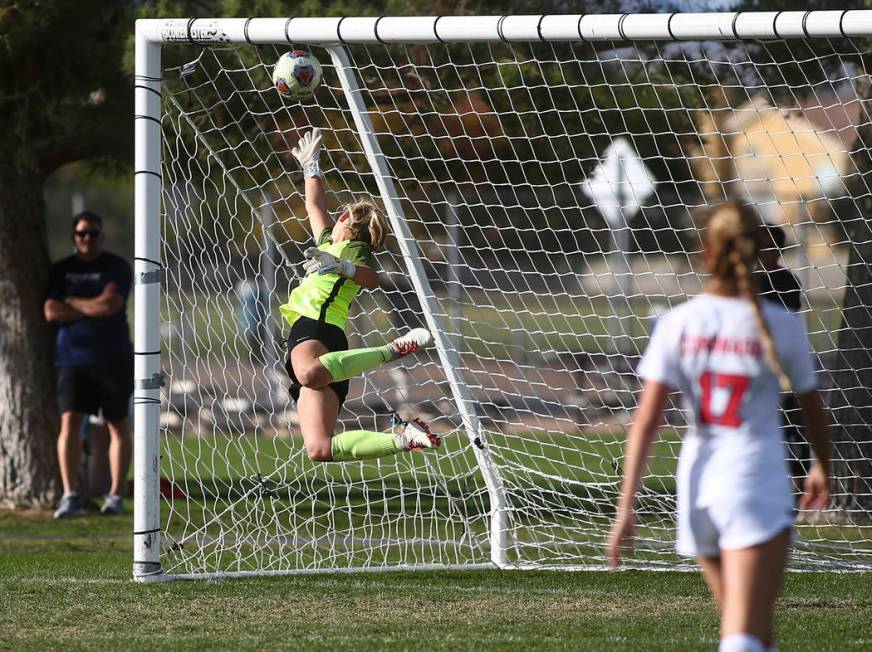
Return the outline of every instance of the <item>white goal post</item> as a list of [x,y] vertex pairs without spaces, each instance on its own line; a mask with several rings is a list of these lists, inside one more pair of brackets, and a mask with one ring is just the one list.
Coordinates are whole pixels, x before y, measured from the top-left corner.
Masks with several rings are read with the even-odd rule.
[[[862,160],[869,150],[868,80],[861,64],[863,38],[872,38],[872,10],[680,14],[202,19],[137,20],[135,95],[134,578],[141,581],[196,577],[448,567],[599,568],[620,479],[623,437],[639,388],[632,371],[658,313],[700,290],[694,208],[728,196],[753,201],[766,221],[786,227],[785,260],[803,280],[805,315],[836,435],[835,507],[801,523],[794,566],[809,569],[872,569],[872,433],[856,397],[872,373],[848,354],[844,331],[866,332],[868,280],[853,282],[865,255],[868,192]],[[313,125],[326,131],[324,174],[332,209],[363,193],[378,199],[389,218],[393,238],[378,259],[390,287],[361,298],[351,320],[355,341],[374,345],[415,317],[433,331],[437,346],[405,369],[376,370],[354,381],[340,426],[389,428],[396,415],[423,410],[446,441],[443,452],[370,462],[319,465],[306,460],[283,374],[278,307],[296,281],[306,243],[301,174],[289,154],[299,135]],[[684,421],[674,406],[641,495],[637,568],[684,568],[687,564],[673,554],[674,467]],[[281,99],[270,83],[271,65],[291,45],[312,49],[324,67],[324,81],[312,100]],[[613,198],[590,200],[591,181],[610,160],[620,169]],[[796,441],[786,452],[799,466],[807,455]],[[619,219],[609,221],[609,200]]]

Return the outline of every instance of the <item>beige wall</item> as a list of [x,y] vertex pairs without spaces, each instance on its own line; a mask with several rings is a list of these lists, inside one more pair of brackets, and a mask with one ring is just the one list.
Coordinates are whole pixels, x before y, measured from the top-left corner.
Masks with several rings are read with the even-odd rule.
[[818,220],[827,218],[827,202],[819,200],[823,192],[819,178],[844,175],[851,164],[848,148],[831,130],[819,129],[799,111],[786,111],[773,107],[761,96],[735,109],[722,109],[704,116],[697,122],[703,148],[696,152],[694,168],[706,196],[715,196],[726,186],[732,195],[737,193],[765,203],[767,218],[776,223],[792,223],[808,220],[807,213]]

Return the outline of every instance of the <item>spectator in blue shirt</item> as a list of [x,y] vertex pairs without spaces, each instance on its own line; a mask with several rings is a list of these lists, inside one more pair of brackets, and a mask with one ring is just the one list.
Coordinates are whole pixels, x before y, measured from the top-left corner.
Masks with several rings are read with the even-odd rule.
[[111,436],[109,449],[111,488],[101,508],[103,514],[117,514],[123,511],[122,497],[131,455],[128,415],[128,406],[133,387],[133,355],[126,315],[126,302],[132,282],[132,268],[123,258],[102,250],[102,218],[93,212],[86,211],[74,216],[72,237],[77,253],[52,265],[44,308],[46,320],[58,324],[55,358],[58,378],[57,392],[61,418],[58,452],[64,495],[54,515],[58,518],[78,515],[80,511],[78,491],[78,469],[82,446],[79,434],[84,416],[102,411]]

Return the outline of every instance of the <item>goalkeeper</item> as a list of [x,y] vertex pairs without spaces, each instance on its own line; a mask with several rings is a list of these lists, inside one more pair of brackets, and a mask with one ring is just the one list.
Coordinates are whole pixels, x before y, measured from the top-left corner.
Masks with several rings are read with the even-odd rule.
[[302,166],[305,180],[305,196],[309,222],[318,246],[306,249],[304,268],[307,274],[279,310],[291,326],[286,370],[292,382],[290,392],[297,405],[300,426],[308,456],[314,461],[337,462],[383,457],[406,451],[438,447],[441,443],[422,420],[416,419],[403,424],[397,434],[361,430],[347,431],[333,436],[339,412],[348,391],[349,379],[375,367],[413,353],[433,342],[429,330],[417,328],[383,346],[349,350],[344,330],[351,303],[361,288],[374,289],[379,286],[379,276],[374,269],[373,252],[383,245],[387,233],[384,217],[370,200],[358,201],[347,206],[334,223],[327,211],[319,164],[322,137],[319,129],[315,128],[303,136],[292,153]]

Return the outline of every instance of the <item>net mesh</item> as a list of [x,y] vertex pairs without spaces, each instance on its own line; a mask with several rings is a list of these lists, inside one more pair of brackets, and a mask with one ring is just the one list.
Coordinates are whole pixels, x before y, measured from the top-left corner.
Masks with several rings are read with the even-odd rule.
[[[326,133],[322,164],[331,212],[361,195],[379,198],[375,180],[330,55],[315,47],[325,77],[313,100],[283,100],[270,85],[272,65],[286,46],[165,47],[163,138],[163,358],[167,382],[162,411],[163,564],[172,573],[292,570],[488,562],[491,498],[476,462],[474,437],[488,449],[505,489],[508,564],[599,566],[620,484],[624,438],[641,387],[633,372],[657,316],[702,290],[695,208],[730,196],[751,199],[768,221],[785,226],[784,260],[805,286],[803,308],[836,437],[835,508],[801,521],[794,565],[805,568],[859,568],[872,564],[869,423],[859,406],[868,401],[869,367],[857,362],[861,345],[844,343],[869,325],[863,206],[870,194],[857,165],[867,153],[860,53],[854,42],[821,40],[690,43],[482,44],[352,47],[347,50],[364,104],[421,258],[433,300],[416,298],[395,238],[377,256],[385,286],[357,298],[349,324],[350,344],[373,346],[424,321],[423,310],[433,308],[460,363],[459,376],[472,399],[482,432],[466,433],[437,353],[429,351],[354,379],[337,429],[390,429],[396,417],[422,416],[444,438],[443,450],[358,463],[321,464],[307,460],[287,386],[279,306],[300,279],[302,252],[310,243],[299,168],[289,152],[310,125]],[[672,402],[640,494],[638,540],[633,565],[678,568],[687,563],[674,555],[675,467],[686,419]],[[797,441],[787,448],[795,468],[810,455]]]

